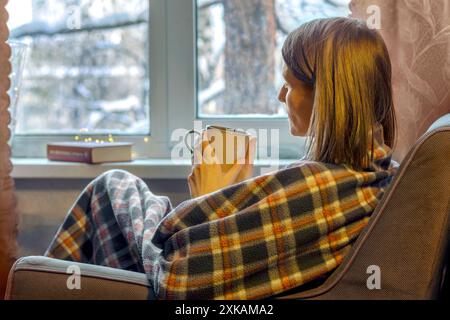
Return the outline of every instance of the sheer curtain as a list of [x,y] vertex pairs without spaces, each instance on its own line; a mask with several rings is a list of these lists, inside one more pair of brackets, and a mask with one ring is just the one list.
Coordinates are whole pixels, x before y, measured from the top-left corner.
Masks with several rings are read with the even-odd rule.
[[12,165],[10,159],[10,150],[7,143],[10,133],[8,128],[8,124],[10,120],[8,109],[9,103],[9,99],[7,92],[10,86],[9,76],[11,68],[9,61],[10,49],[6,42],[8,36],[8,32],[6,24],[8,18],[5,8],[7,0],[0,0],[0,299],[2,299],[4,294],[9,270],[17,254],[16,234],[17,226],[17,216],[14,210],[14,183],[10,176],[12,169]]
[[395,154],[397,160],[402,160],[412,145],[428,128],[439,117],[450,112],[450,0],[353,0],[350,6],[353,17],[365,19],[372,16],[374,5],[379,7],[381,20],[381,32],[389,49],[393,65],[393,79],[394,93],[399,131],[398,142]]

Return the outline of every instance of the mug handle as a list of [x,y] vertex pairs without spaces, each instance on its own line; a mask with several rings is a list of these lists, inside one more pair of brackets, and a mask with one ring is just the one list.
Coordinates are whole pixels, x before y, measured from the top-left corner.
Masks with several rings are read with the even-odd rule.
[[190,135],[195,134],[196,134],[200,137],[203,135],[200,132],[193,129],[192,129],[185,134],[184,139],[184,143],[185,145],[191,153],[193,156],[194,152],[194,148],[193,146],[189,144],[189,139]]

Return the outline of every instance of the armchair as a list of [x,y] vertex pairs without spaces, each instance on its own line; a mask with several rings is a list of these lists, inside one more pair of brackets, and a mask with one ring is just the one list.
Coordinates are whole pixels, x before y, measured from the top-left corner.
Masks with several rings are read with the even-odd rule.
[[[450,229],[450,113],[434,123],[429,130],[414,146],[402,163],[398,172],[372,216],[368,224],[341,265],[324,281],[314,287],[308,285],[271,297],[277,299],[438,299],[448,295],[449,277],[447,273]],[[147,299],[151,292],[145,274],[51,259],[43,257],[23,257],[16,262],[10,272],[7,289],[6,299]],[[69,276],[66,271],[70,264],[80,267],[81,274],[81,290],[67,290],[67,281]],[[369,289],[367,283],[372,271],[379,270],[380,289]]]

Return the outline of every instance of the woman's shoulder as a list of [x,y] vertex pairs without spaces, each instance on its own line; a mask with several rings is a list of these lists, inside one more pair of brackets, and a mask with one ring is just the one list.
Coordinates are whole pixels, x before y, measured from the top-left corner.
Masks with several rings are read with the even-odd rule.
[[309,160],[303,159],[299,159],[301,160],[296,160],[284,167],[283,169],[287,169],[305,166],[320,166],[321,164],[320,162]]
[[345,164],[335,164],[316,161],[304,159],[296,160],[289,164],[283,167],[281,167],[270,172],[260,176],[262,179],[269,178],[288,179],[292,176],[300,176],[306,178],[309,176],[345,176],[347,177],[353,175],[357,177],[368,175],[395,175],[399,166],[399,164],[390,158],[385,160],[389,163],[379,164],[376,166],[372,165],[366,169],[360,170],[356,170]]
[[289,164],[282,167],[274,168],[270,171],[260,175],[254,178],[257,182],[266,181],[270,180],[275,179],[282,184],[287,181],[297,180],[296,181],[305,179],[312,176],[316,176],[325,174],[328,175],[340,175],[343,171],[347,171],[350,169],[347,167],[342,165],[330,164],[325,163],[316,161],[301,159],[303,160],[296,160]]
[[282,170],[301,169],[312,170],[315,172],[330,171],[339,170],[346,170],[350,169],[346,166],[344,165],[333,164],[316,161],[311,160],[301,159],[302,160],[297,160],[288,165],[281,169]]

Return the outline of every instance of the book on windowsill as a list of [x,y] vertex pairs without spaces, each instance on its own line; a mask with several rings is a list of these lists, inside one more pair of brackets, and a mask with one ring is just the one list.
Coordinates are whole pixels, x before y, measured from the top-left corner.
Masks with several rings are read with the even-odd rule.
[[92,164],[96,164],[112,162],[127,162],[132,161],[132,143],[114,143],[78,142],[62,142],[58,143],[51,143],[47,145],[47,158],[52,161],[77,162]]

